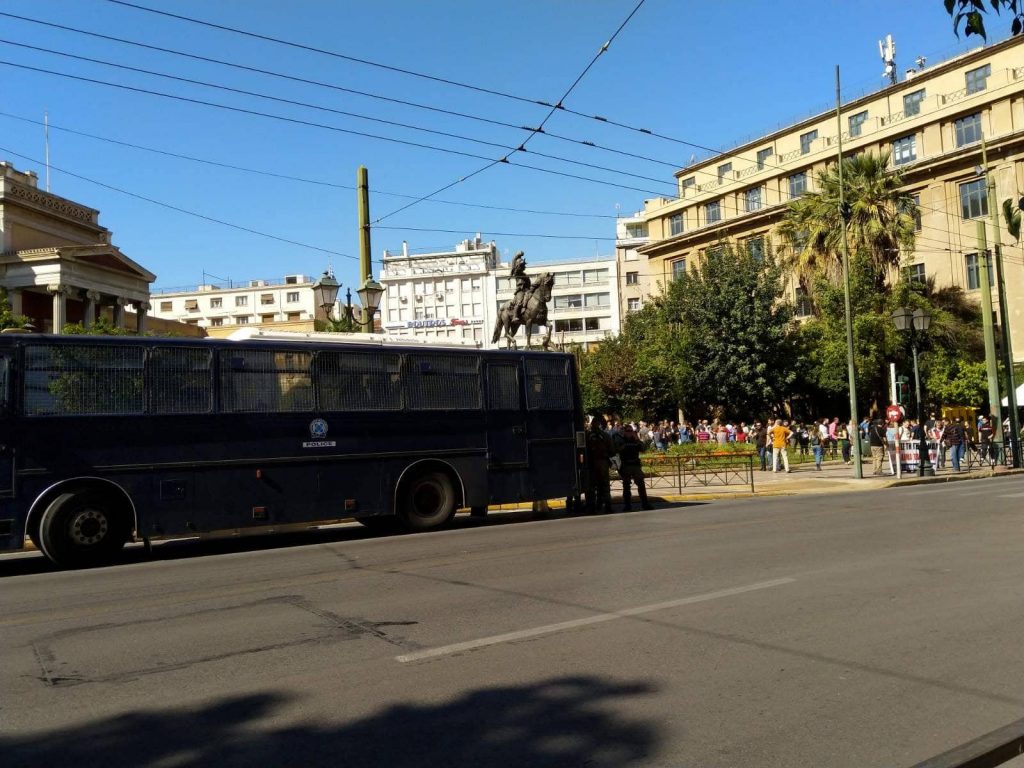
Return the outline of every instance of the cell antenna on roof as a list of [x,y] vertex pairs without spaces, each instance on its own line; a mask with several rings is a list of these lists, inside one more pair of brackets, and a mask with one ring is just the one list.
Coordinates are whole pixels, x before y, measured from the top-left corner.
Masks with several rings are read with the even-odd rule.
[[896,46],[890,33],[883,41],[879,40],[879,52],[885,67],[882,77],[889,79],[890,84],[896,84],[897,80],[896,65],[895,60]]

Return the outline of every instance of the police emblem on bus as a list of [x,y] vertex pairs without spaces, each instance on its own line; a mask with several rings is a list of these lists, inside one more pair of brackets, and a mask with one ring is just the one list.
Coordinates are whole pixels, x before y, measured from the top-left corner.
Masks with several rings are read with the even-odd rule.
[[328,432],[328,424],[324,419],[318,418],[312,421],[309,426],[310,434],[311,438],[316,439],[324,439]]

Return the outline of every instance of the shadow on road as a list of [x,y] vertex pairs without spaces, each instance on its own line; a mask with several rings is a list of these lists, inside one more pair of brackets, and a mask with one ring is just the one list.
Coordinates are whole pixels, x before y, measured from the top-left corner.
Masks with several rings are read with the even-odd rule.
[[142,711],[51,732],[40,732],[27,737],[0,737],[0,750],[5,768],[66,765],[78,768],[125,766],[325,766],[410,768],[414,766],[487,766],[497,768],[522,768],[586,766],[596,768],[649,764],[661,739],[655,725],[619,717],[613,709],[613,699],[651,694],[654,687],[644,683],[619,684],[594,677],[568,677],[537,684],[476,690],[443,705],[396,705],[366,718],[336,725],[309,722],[276,727],[267,721],[290,703],[290,696],[264,694],[226,699],[202,708]]
[[[370,529],[358,523],[353,522],[340,525],[297,532],[277,534],[262,534],[257,531],[239,537],[208,539],[178,539],[154,543],[149,553],[140,545],[127,547],[119,557],[117,564],[143,563],[153,561],[167,561],[231,553],[261,551],[292,547],[380,538],[398,535],[417,535],[408,533],[397,534]],[[515,511],[493,512],[483,518],[474,518],[467,514],[459,514],[444,530],[461,530],[588,516],[557,509],[546,511]],[[0,578],[60,571],[40,553],[0,558]],[[671,503],[675,507],[700,505],[704,502]],[[659,508],[670,505],[655,502]],[[643,512],[631,512],[636,516]]]

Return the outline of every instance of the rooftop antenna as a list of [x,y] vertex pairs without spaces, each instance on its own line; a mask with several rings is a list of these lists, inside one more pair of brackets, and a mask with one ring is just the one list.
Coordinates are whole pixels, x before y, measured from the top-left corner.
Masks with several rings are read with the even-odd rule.
[[888,78],[890,84],[897,84],[897,78],[895,58],[896,47],[891,34],[887,34],[884,41],[879,40],[879,52],[882,60],[885,65],[885,69],[882,75],[883,78]]
[[925,69],[926,57],[922,56],[918,56],[915,60],[915,64],[916,64],[919,70]]
[[50,173],[49,150],[48,111],[44,111],[44,133],[45,155],[45,190],[48,194],[50,191]]

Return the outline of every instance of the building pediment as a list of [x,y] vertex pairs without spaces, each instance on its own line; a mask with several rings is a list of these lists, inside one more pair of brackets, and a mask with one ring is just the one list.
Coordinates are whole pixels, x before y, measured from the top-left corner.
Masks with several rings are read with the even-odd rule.
[[3,254],[3,261],[8,264],[19,263],[37,263],[56,262],[73,263],[85,268],[92,267],[113,271],[146,283],[152,283],[156,276],[128,257],[114,246],[102,244],[87,246],[68,246],[20,250]]

